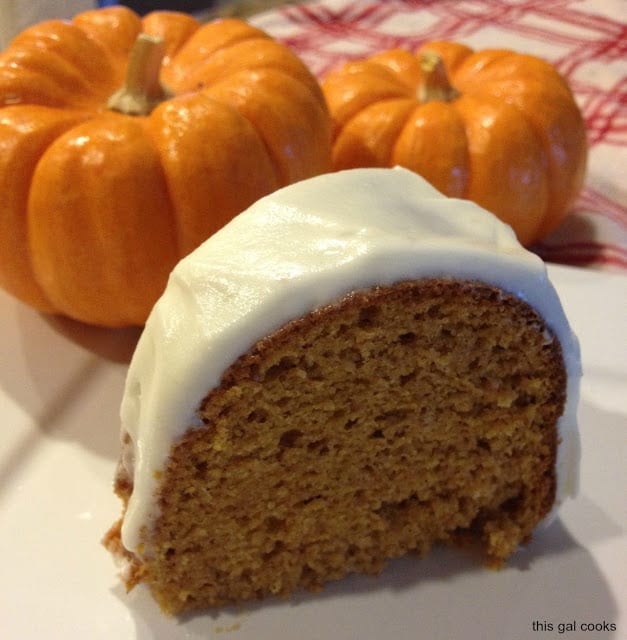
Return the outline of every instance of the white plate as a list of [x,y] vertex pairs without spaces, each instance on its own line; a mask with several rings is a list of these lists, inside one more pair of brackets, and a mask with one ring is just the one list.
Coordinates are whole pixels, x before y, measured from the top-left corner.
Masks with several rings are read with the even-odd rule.
[[[378,578],[356,576],[333,584],[320,594],[302,594],[290,601],[276,601],[179,620],[164,618],[143,588],[127,595],[118,582],[113,561],[100,544],[101,537],[119,513],[120,505],[111,488],[118,449],[118,409],[128,358],[137,332],[106,332],[43,318],[0,292],[0,415],[3,435],[0,456],[0,546],[3,556],[0,584],[0,638],[7,640],[94,640],[227,638],[231,640],[392,639],[537,640],[549,638],[627,638],[627,464],[627,402],[623,396],[627,383],[626,313],[627,277],[562,267],[549,268],[582,347],[585,373],[579,414],[583,449],[581,492],[577,499],[566,504],[555,523],[514,556],[509,567],[499,572],[486,571],[463,551],[439,550],[422,560],[410,557],[395,562]],[[599,625],[599,630],[582,630],[581,625]],[[559,625],[575,625],[577,631]]]

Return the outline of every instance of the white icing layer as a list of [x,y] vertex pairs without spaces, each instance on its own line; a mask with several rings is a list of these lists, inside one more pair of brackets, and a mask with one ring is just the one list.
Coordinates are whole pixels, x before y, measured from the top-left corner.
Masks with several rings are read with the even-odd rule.
[[196,410],[209,389],[217,386],[225,369],[257,341],[289,321],[356,289],[403,280],[442,276],[481,280],[520,296],[541,314],[562,343],[568,375],[567,404],[559,425],[561,440],[558,455],[558,490],[556,506],[576,492],[580,449],[575,419],[580,373],[579,349],[541,259],[521,247],[510,228],[473,203],[444,197],[416,174],[403,169],[357,169],[320,176],[286,187],[258,201],[179,263],[173,271],[166,290],[149,317],[130,366],[121,410],[123,434],[131,438],[120,461],[134,484],[122,528],[122,542],[127,549],[138,552],[141,528],[155,517],[156,474],[162,470],[173,442],[191,426],[199,425]]

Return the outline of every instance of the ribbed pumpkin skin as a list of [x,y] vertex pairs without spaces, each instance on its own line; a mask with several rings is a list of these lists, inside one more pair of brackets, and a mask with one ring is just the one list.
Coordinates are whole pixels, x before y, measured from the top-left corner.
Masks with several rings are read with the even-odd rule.
[[[189,15],[176,12],[153,12],[142,19],[128,8],[114,7],[81,13],[72,22],[48,21],[21,32],[0,56],[0,238],[0,285],[25,303],[46,312],[62,314],[84,322],[106,326],[142,325],[175,263],[258,198],[284,185],[331,170],[331,123],[319,85],[304,64],[285,47],[243,21],[227,19],[202,25]],[[107,99],[123,85],[130,52],[140,32],[164,37],[166,49],[160,80],[173,94],[147,115],[128,115],[107,109]]]
[[[568,84],[551,65],[535,57],[504,50],[474,51],[458,42],[427,42],[415,54],[405,50],[390,50],[367,59],[354,61],[327,75],[321,83],[334,123],[333,165],[336,170],[354,167],[402,165],[422,175],[446,195],[470,199],[491,211],[513,227],[522,243],[528,246],[556,228],[567,213],[583,183],[587,153],[585,125]],[[426,51],[437,54],[443,62],[451,85],[459,94],[449,100],[421,101],[417,91],[426,78],[419,61]]]

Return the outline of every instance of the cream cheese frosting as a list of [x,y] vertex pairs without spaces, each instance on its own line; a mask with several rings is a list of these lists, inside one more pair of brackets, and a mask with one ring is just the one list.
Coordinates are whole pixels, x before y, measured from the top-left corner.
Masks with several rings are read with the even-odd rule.
[[539,312],[562,345],[568,377],[566,406],[558,425],[560,441],[557,462],[558,487],[554,511],[565,498],[576,495],[578,481],[579,443],[576,420],[580,372],[579,348],[541,259],[522,247],[509,226],[470,201],[447,198],[411,171],[396,169],[356,169],[323,175],[288,186],[256,202],[178,264],[170,275],[168,286],[149,317],[129,369],[121,411],[124,451],[119,465],[133,486],[122,525],[122,544],[133,553],[140,550],[142,526],[149,527],[158,512],[155,496],[158,480],[173,444],[190,428],[202,426],[197,411],[202,399],[219,384],[222,373],[256,342],[289,321],[354,290],[424,277],[446,277],[475,280],[494,285],[523,299]]

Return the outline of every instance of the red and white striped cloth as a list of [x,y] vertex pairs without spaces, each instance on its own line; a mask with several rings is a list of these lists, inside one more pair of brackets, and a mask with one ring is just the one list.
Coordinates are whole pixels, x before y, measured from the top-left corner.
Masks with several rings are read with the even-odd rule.
[[499,47],[536,55],[549,61],[567,78],[580,106],[587,125],[590,151],[586,182],[572,212],[559,229],[534,248],[546,261],[627,272],[627,2],[623,0],[318,0],[313,2],[289,5],[255,16],[251,21],[294,50],[319,77],[348,59],[366,56],[378,51],[396,47],[415,48],[426,40],[444,39],[460,41],[476,49]]

